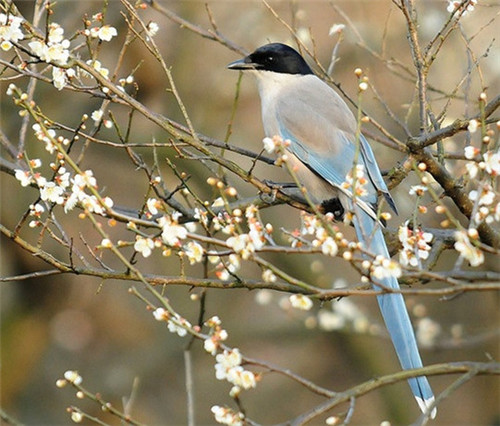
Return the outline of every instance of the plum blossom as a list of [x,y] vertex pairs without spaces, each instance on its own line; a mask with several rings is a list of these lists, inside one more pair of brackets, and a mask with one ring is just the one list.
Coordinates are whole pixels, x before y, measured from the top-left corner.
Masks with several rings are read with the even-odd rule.
[[180,240],[187,238],[187,229],[181,225],[178,224],[176,219],[172,216],[163,216],[157,220],[163,230],[161,235],[164,243],[170,246],[180,246]]
[[486,151],[483,156],[483,162],[480,166],[484,165],[484,168],[488,174],[494,177],[500,175],[500,152],[496,152]]
[[425,192],[429,189],[426,186],[422,185],[414,185],[410,188],[409,195],[412,195],[423,196],[424,192]]
[[311,309],[313,305],[313,304],[312,300],[308,297],[304,295],[298,294],[294,294],[289,297],[290,302],[292,307],[293,307],[300,310],[304,310],[306,311]]
[[460,254],[464,259],[468,260],[469,264],[474,267],[481,265],[484,261],[484,255],[482,251],[471,243],[469,236],[466,231],[458,231],[454,233],[456,242],[455,241],[454,247]]
[[270,154],[274,152],[277,152],[284,147],[285,147],[291,144],[290,140],[283,140],[280,136],[276,135],[271,138],[267,137],[263,139],[263,145],[266,152]]
[[52,70],[52,74],[53,82],[54,86],[59,90],[62,90],[66,85],[68,81],[66,73],[64,69],[57,67],[54,66]]
[[463,10],[462,14],[464,15],[468,12],[472,12],[475,8],[476,3],[477,4],[478,0],[470,0],[463,5],[462,6],[463,1],[461,0],[448,0],[447,12],[452,13],[458,10]]
[[189,241],[184,250],[185,255],[187,256],[189,261],[191,265],[198,263],[202,261],[204,252],[203,247],[199,244],[195,242]]
[[23,18],[17,17],[11,14],[7,15],[3,13],[0,13],[0,48],[5,51],[10,50],[12,46],[12,42],[16,42],[20,40],[24,39],[24,35],[21,29],[21,23],[23,22]]
[[70,383],[77,385],[79,385],[81,384],[83,380],[81,376],[79,375],[77,371],[69,370],[67,370],[64,374],[64,378]]
[[477,148],[472,146],[468,146],[464,148],[464,154],[465,158],[471,160],[475,158],[479,153],[480,155],[480,150]]
[[224,352],[216,355],[216,359],[217,363],[215,365],[216,378],[219,380],[226,380],[235,385],[244,389],[249,389],[256,386],[256,378],[253,372],[246,370],[241,366],[242,358],[239,350],[236,348],[232,350],[224,350]]
[[136,241],[134,245],[134,250],[135,250],[143,255],[142,256],[146,258],[150,256],[155,246],[154,241],[150,238],[145,238],[141,236],[137,235],[139,236],[136,236]]
[[164,308],[158,308],[154,310],[153,313],[154,318],[158,321],[166,321],[168,320],[170,315],[169,314]]
[[158,210],[159,207],[161,207],[161,203],[155,198],[149,198],[146,203],[146,206],[149,211],[151,214],[152,215],[157,215],[159,211]]
[[408,220],[398,229],[398,236],[399,240],[402,244],[402,249],[399,253],[399,261],[402,265],[407,266],[409,265],[415,267],[420,266],[420,260],[426,260],[432,247],[428,244],[432,241],[433,237],[432,233],[425,232],[420,228],[414,229],[410,229],[408,225]]
[[215,419],[218,423],[233,426],[243,426],[244,422],[244,417],[243,413],[234,411],[229,408],[215,405],[210,409],[214,415]]
[[46,182],[44,186],[40,188],[40,196],[43,201],[47,201],[52,202],[58,204],[63,204],[64,200],[63,193],[64,195],[64,188],[60,186],[56,185],[56,182]]
[[172,333],[176,333],[178,336],[183,337],[187,335],[187,329],[191,327],[191,324],[186,319],[181,317],[177,314],[175,314],[175,316],[172,320],[171,316],[168,320],[167,324],[168,330]]
[[90,66],[105,78],[107,79],[109,75],[109,69],[106,68],[102,66],[101,62],[98,60],[89,60],[85,63]]
[[332,237],[328,236],[323,242],[321,245],[321,249],[323,254],[328,255],[334,257],[338,252],[338,246],[334,239]]
[[153,37],[158,33],[159,29],[159,28],[158,24],[154,22],[150,22],[147,26],[147,33],[149,37]]
[[[354,193],[356,197],[361,197],[367,195],[368,193],[366,186],[368,184],[368,180],[365,176],[365,166],[361,164],[357,164],[354,169],[355,175],[353,179],[353,170],[350,170],[346,176],[345,180],[342,184],[341,187]],[[354,184],[354,191],[351,190]]]
[[102,109],[98,109],[98,110],[93,111],[91,115],[91,118],[96,126],[99,124],[102,119],[104,112]]
[[266,282],[271,283],[276,282],[277,278],[273,271],[269,269],[265,269],[262,274],[262,279]]
[[390,259],[386,258],[382,256],[377,256],[373,262],[371,266],[371,276],[378,280],[382,280],[391,277],[398,278],[402,275],[402,271],[400,265],[396,262]]
[[21,184],[21,186],[26,187],[32,183],[33,179],[30,171],[25,171],[20,169],[16,169],[15,172],[15,177]]
[[100,40],[109,42],[112,38],[118,34],[116,28],[113,27],[109,25],[103,25],[97,32],[97,36]]
[[35,55],[39,57],[42,61],[49,63],[53,62],[59,65],[66,65],[69,59],[70,51],[69,53],[70,41],[63,38],[64,30],[58,23],[50,23],[47,43],[43,40],[35,40],[27,44]]

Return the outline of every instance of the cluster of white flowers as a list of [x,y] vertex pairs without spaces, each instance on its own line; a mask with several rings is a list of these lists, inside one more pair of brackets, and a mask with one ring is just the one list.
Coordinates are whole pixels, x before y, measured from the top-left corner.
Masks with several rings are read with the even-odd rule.
[[56,142],[62,145],[68,145],[70,141],[62,136],[57,136],[55,129],[47,129],[43,127],[38,123],[34,123],[32,127],[36,138],[41,141],[45,143],[45,148],[51,155],[57,150],[57,146]]
[[248,370],[246,370],[241,366],[242,358],[239,350],[237,348],[230,350],[224,350],[223,353],[216,354],[216,359],[217,363],[215,365],[216,378],[219,380],[226,380],[235,386],[230,392],[234,395],[238,394],[241,389],[247,390],[256,387],[257,379],[254,373]]
[[69,382],[71,384],[78,385],[77,386],[81,384],[83,380],[82,378],[77,371],[71,370],[67,370],[64,374],[64,379],[59,379],[56,381],[56,385],[58,388],[62,388],[66,386]]
[[242,412],[236,412],[230,408],[214,405],[216,406],[212,406],[211,410],[214,415],[215,419],[218,423],[233,426],[243,426],[245,417]]
[[215,264],[216,266],[215,274],[217,278],[224,281],[228,281],[231,277],[231,275],[236,273],[240,269],[241,265],[240,256],[236,254],[230,254],[228,257],[226,262],[223,262],[219,256],[209,256],[208,259],[211,264]]
[[45,211],[45,209],[40,203],[36,203],[29,206],[30,208],[30,216],[34,217],[35,219],[31,221],[30,220],[29,227],[33,228],[41,225],[40,219],[42,215]]
[[109,197],[104,197],[100,199],[94,195],[88,195],[85,191],[88,187],[97,190],[97,182],[91,170],[87,170],[78,174],[77,174],[70,180],[71,184],[71,192],[65,203],[64,209],[66,213],[74,208],[78,204],[83,208],[94,214],[105,215],[107,209],[112,208],[114,204],[113,200]]
[[85,63],[90,66],[105,78],[108,79],[109,75],[109,69],[105,67],[103,67],[101,62],[98,60],[89,60]]
[[[336,238],[342,238],[342,233],[335,233],[335,238],[330,235],[323,225],[322,221],[317,216],[305,213],[301,213],[301,217],[302,225],[300,231],[300,235],[304,236],[312,236],[314,237],[311,243],[313,247],[317,247],[321,248],[322,253],[329,256],[336,256],[338,252],[338,246]],[[292,242],[293,247],[301,245],[299,239],[293,239]],[[326,221],[332,219],[331,213],[325,216]]]
[[[237,224],[240,224],[242,221],[242,212],[239,208],[232,211],[232,215],[225,211],[221,211],[212,220],[213,227],[215,231],[220,231],[227,235],[231,235],[235,233],[237,228]],[[198,209],[195,212],[195,217],[206,224],[208,223],[206,212]],[[219,207],[223,206],[223,200],[221,199],[221,204],[218,206],[214,203],[212,207]]]
[[257,217],[258,210],[255,206],[251,205],[246,208],[245,215],[247,220],[249,231],[248,233],[242,233],[234,235],[228,238],[226,242],[228,246],[234,250],[243,259],[248,259],[256,250],[260,250],[265,244],[265,237],[266,229],[260,222]]
[[166,321],[168,329],[171,333],[174,333],[182,337],[186,336],[188,331],[192,326],[189,321],[177,314],[171,315],[166,309],[162,308],[158,308],[153,311],[153,317],[158,321]]
[[23,21],[23,18],[14,16],[10,14],[8,15],[0,12],[0,48],[5,51],[9,51],[12,47],[12,42],[17,42],[25,38],[21,28],[21,25]]
[[[64,38],[64,29],[58,24],[54,22],[49,25],[47,39],[30,41],[28,45],[34,54],[42,61],[55,64],[61,66],[67,65],[70,55],[69,46],[70,48],[70,41]],[[69,78],[74,77],[76,73],[72,68],[64,69],[54,65],[52,72],[54,86],[60,91],[67,83]]]
[[471,239],[477,242],[478,236],[477,230],[472,228],[467,231],[455,231],[455,241],[454,248],[460,253],[461,257],[467,260],[471,266],[475,267],[481,265],[484,261],[484,255],[482,251],[472,243]]
[[471,146],[469,146],[464,149],[465,158],[472,160],[476,160],[478,159],[481,160],[477,162],[473,161],[467,163],[466,166],[467,171],[470,177],[474,179],[478,174],[480,170],[483,170],[489,175],[493,178],[500,175],[500,151],[494,152],[490,150],[487,151],[482,154],[478,148]]
[[277,152],[282,151],[285,147],[289,146],[291,142],[288,140],[284,140],[279,136],[276,135],[271,138],[266,136],[263,140],[263,145],[266,152],[271,154]]
[[221,342],[226,340],[228,338],[228,334],[226,330],[222,328],[220,319],[218,316],[214,316],[205,321],[205,325],[210,328],[210,335],[204,342],[204,349],[209,353],[214,356],[215,356],[219,347]]
[[372,263],[371,261],[370,269],[370,273],[371,277],[377,280],[382,280],[391,277],[397,278],[401,277],[402,273],[401,267],[399,263],[393,260],[380,255],[378,255]]
[[490,183],[484,183],[476,190],[471,190],[469,193],[469,199],[474,202],[476,205],[475,213],[473,217],[475,223],[478,224],[484,221],[489,224],[495,221],[500,221],[500,203],[497,199],[497,195]]
[[175,213],[171,215],[165,215],[158,219],[158,222],[162,229],[161,235],[163,242],[169,246],[175,247],[179,247],[181,245],[181,241],[187,237],[187,229],[183,226],[178,223],[178,219],[181,214]]
[[[342,187],[347,190],[348,190],[356,196],[358,197],[362,197],[368,194],[366,187],[368,180],[365,176],[365,166],[361,164],[357,164],[354,169],[354,178],[353,175],[353,170],[349,171],[344,182],[342,183]],[[354,190],[352,189],[354,185]]]
[[399,253],[399,261],[403,266],[421,267],[421,260],[426,260],[432,247],[428,244],[432,241],[433,237],[432,233],[425,232],[420,228],[414,229],[410,229],[408,225],[408,220],[403,225],[399,227],[398,234],[399,241],[402,243],[402,249]]
[[[61,205],[64,204],[65,213],[74,208],[78,201],[84,207],[90,211],[103,215],[105,212],[105,207],[112,207],[113,203],[109,197],[105,197],[102,205],[94,195],[90,196],[83,191],[87,185],[96,188],[96,183],[90,170],[86,171],[71,178],[69,172],[63,167],[59,167],[56,175],[52,181],[49,181],[39,173],[34,173],[17,169],[15,172],[15,176],[20,182],[23,187],[34,183],[39,187],[41,200],[44,201]],[[39,217],[43,212],[43,206],[37,205],[32,208],[32,216]],[[68,198],[66,195],[71,185],[71,192]]]
[[450,13],[457,11],[455,10],[463,9],[463,15],[464,15],[468,12],[472,12],[475,8],[476,3],[477,4],[478,0],[470,0],[464,4],[462,6],[463,0],[448,0],[447,11]]

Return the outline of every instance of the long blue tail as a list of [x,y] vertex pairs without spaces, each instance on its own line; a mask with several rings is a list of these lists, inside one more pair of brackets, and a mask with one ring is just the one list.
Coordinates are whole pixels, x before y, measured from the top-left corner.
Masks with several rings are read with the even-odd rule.
[[[402,294],[384,294],[377,297],[381,312],[401,365],[403,369],[419,368],[423,366],[418,349],[415,336]],[[368,214],[358,207],[354,219],[354,224],[358,240],[364,244],[365,248],[374,254],[389,258],[389,254],[381,228]],[[425,414],[434,400],[434,396],[426,376],[408,379],[411,389],[421,409]],[[396,278],[390,277],[380,281],[385,287],[399,289],[399,284]],[[435,417],[437,411],[434,407],[430,417]],[[380,288],[374,285],[375,290]]]

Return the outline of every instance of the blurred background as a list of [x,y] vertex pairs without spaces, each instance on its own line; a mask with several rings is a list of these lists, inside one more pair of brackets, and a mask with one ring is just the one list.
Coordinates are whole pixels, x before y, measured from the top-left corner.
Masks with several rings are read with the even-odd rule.
[[[54,385],[67,369],[79,370],[85,386],[119,407],[131,392],[135,378],[138,382],[132,416],[143,423],[162,425],[187,423],[183,352],[189,340],[169,333],[164,323],[156,322],[141,301],[127,293],[131,283],[68,275],[58,275],[1,284],[1,407],[25,425],[61,425],[71,423],[66,407],[74,404],[95,415],[103,415],[89,400],[77,401],[71,388],[59,389]],[[367,297],[350,298],[348,308],[370,325],[358,329],[350,324],[332,331],[318,325],[322,313],[334,311],[329,303],[304,313],[289,309],[286,294],[240,290],[208,290],[206,316],[218,315],[229,334],[228,344],[246,355],[289,369],[323,387],[339,392],[371,378],[400,370],[390,340],[385,336],[375,300]],[[333,24],[346,24],[332,78],[353,98],[358,95],[354,68],[362,68],[388,106],[416,134],[418,130],[417,108],[413,107],[414,86],[393,59],[412,69],[403,16],[390,1],[352,1],[289,1],[269,2],[282,19],[295,27],[306,45],[313,46],[322,65],[327,68],[339,35],[328,36]],[[154,21],[161,28],[155,37],[195,128],[203,134],[223,141],[230,119],[239,75],[225,66],[241,56],[225,47],[182,28],[152,9],[140,11],[145,22]],[[464,40],[473,37],[469,44],[479,61],[483,84],[475,71],[467,85],[462,85],[448,108],[444,125],[477,111],[475,101],[485,85],[490,99],[500,93],[500,53],[497,40],[499,3],[484,1],[462,19],[461,26],[448,38],[429,75],[431,106],[437,114],[448,100],[441,93],[451,93],[467,73],[469,65]],[[407,297],[407,301],[414,323],[431,320],[436,334],[421,350],[424,364],[498,359],[499,298],[495,293],[469,293],[447,300],[430,297]],[[287,30],[261,1],[208,1],[208,8],[224,36],[250,51],[267,42],[295,43]],[[142,204],[148,183],[146,176],[134,168],[125,152],[105,145],[89,144],[81,168],[93,170],[102,191],[121,206],[136,208]],[[265,374],[255,390],[244,391],[241,402],[252,420],[266,424],[285,421],[319,404],[323,399],[277,374]],[[476,377],[443,401],[433,425],[500,425],[499,384],[497,377]],[[140,43],[133,43],[128,51],[119,77],[125,77],[140,63],[134,75],[139,88],[138,99],[153,111],[185,123],[164,74]],[[373,392],[357,400],[351,424],[377,424],[386,419],[393,424],[409,424],[420,414],[406,383],[399,383]],[[213,424],[212,405],[234,405],[228,394],[231,385],[214,379],[214,359],[196,342],[192,348],[197,423]],[[357,284],[359,277],[342,259],[289,256],[266,257],[291,274],[327,289],[337,283]],[[259,152],[263,135],[257,89],[250,75],[242,79],[241,92],[229,142]],[[38,83],[34,98],[51,119],[75,126],[84,113],[90,114],[101,105],[99,100],[86,95],[57,90],[51,85]],[[36,190],[22,189],[13,177],[1,174],[1,223],[12,229],[36,196]],[[48,269],[47,265],[1,236],[0,276],[10,276]],[[53,21],[63,25],[67,37],[82,28],[82,19],[102,11],[103,2],[60,1],[54,8]],[[105,21],[118,29],[118,36],[103,45],[98,60],[113,70],[126,31],[120,2],[109,2]],[[423,43],[431,39],[448,18],[447,1],[420,1],[419,30]],[[177,160],[171,149],[158,150],[158,158],[168,157],[191,176],[191,184],[206,200],[214,196],[205,181],[212,173],[195,161]],[[71,234],[79,248],[95,247],[102,239],[87,222],[59,211],[60,222]],[[210,28],[206,5],[197,1],[163,1],[158,3],[202,28]],[[180,287],[169,287],[163,290],[179,313],[196,324],[200,304],[189,297],[201,291]],[[299,211],[285,205],[262,211],[262,219],[273,224],[278,238],[280,227],[291,230],[300,226]],[[10,81],[1,81],[1,129],[15,142],[21,120],[10,98],[4,95]],[[408,192],[415,179],[412,175],[392,191],[400,212],[388,225],[398,227],[413,212],[413,199]],[[168,135],[137,115],[134,119],[131,143],[167,142]],[[179,274],[178,260],[155,254],[137,264],[144,272],[168,275]],[[364,109],[397,137],[405,137],[369,90],[364,98]],[[382,170],[404,160],[404,155],[373,142],[374,150]],[[254,174],[263,178],[287,180],[283,172],[273,167],[258,165]],[[446,376],[429,378],[437,395],[453,383],[458,377]],[[436,270],[452,270],[457,255],[448,251],[441,257]],[[463,153],[464,139],[460,137],[444,140],[445,151]],[[46,237],[44,248],[67,262],[67,253]],[[242,196],[255,196],[255,189],[227,176]],[[31,19],[34,1],[14,2],[27,19]],[[438,227],[442,218],[431,213],[421,219],[425,227]],[[463,162],[447,162],[447,167],[458,177],[463,174]],[[48,158],[47,153],[33,145],[28,147],[31,157]],[[24,229],[24,237],[36,244],[39,230]],[[108,231],[116,238],[131,239],[120,226]],[[118,142],[114,129],[101,131],[100,138]],[[112,105],[112,111],[124,124],[128,111]],[[487,258],[484,269],[498,271],[498,259]],[[173,189],[178,183],[165,165],[161,166]],[[244,266],[244,276],[261,276],[257,268]],[[101,259],[112,267],[122,267],[105,252]],[[188,275],[201,277],[201,266],[187,267]],[[244,168],[250,168],[250,160],[232,155]],[[151,163],[152,150],[138,150]],[[14,81],[20,88],[26,87],[27,79]],[[467,107],[463,96],[472,99]],[[119,421],[103,417],[114,425]]]

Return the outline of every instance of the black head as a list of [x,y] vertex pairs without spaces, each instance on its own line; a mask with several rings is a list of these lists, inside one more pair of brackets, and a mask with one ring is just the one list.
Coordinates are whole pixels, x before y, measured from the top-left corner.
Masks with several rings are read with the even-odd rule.
[[302,75],[313,74],[311,69],[299,53],[294,49],[284,44],[278,43],[272,43],[260,47],[252,53],[244,58],[228,65],[228,69],[245,70],[256,70],[269,71],[287,74],[298,74]]

